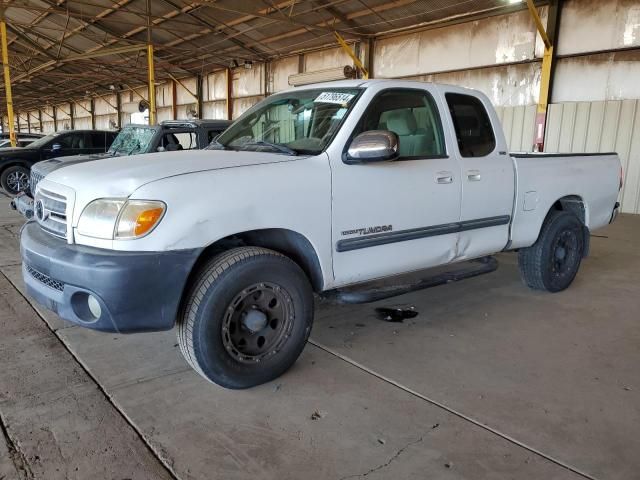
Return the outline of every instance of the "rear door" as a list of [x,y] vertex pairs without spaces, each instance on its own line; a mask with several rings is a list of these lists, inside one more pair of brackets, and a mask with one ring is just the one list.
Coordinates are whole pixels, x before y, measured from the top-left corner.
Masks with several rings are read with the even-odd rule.
[[444,95],[449,112],[448,118],[456,137],[456,144],[453,154],[457,157],[462,169],[462,204],[460,221],[461,229],[457,250],[456,260],[460,260],[479,257],[500,251],[507,245],[515,192],[514,168],[511,158],[508,154],[506,144],[499,121],[488,99],[483,95],[471,94],[466,90],[445,86]]

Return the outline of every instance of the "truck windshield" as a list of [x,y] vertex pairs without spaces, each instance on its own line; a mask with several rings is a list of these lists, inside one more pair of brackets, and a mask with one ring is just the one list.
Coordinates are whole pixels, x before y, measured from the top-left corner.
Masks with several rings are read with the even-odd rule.
[[117,136],[111,145],[109,153],[113,155],[129,155],[148,151],[150,143],[156,131],[156,128],[141,126],[125,126]]
[[270,151],[289,155],[304,154],[319,154],[328,146],[357,99],[361,90],[356,88],[318,88],[274,95],[257,104],[245,113],[208,148],[213,149],[245,150],[250,151]]

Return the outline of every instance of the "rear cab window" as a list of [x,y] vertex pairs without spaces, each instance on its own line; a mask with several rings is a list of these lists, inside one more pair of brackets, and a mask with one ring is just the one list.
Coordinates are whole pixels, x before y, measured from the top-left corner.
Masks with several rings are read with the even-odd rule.
[[469,95],[454,93],[445,93],[447,103],[451,116],[456,134],[457,142],[461,157],[484,157],[492,153],[496,147],[496,139],[490,119],[485,107],[480,100],[476,97]]

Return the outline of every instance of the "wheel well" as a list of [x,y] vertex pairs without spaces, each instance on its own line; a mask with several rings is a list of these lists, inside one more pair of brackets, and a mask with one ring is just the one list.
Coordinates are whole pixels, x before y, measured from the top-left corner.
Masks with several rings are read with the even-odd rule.
[[21,166],[26,168],[30,170],[30,165],[22,161],[18,160],[10,160],[0,165],[0,175],[8,168],[14,166]]
[[560,198],[553,204],[545,219],[545,223],[551,214],[556,211],[565,211],[574,214],[579,219],[583,226],[584,243],[585,247],[583,256],[586,258],[588,256],[590,248],[590,232],[588,227],[586,224],[586,207],[582,198],[576,195],[571,195]]
[[314,291],[319,292],[323,290],[324,281],[317,253],[307,238],[296,232],[285,229],[261,229],[234,234],[219,240],[208,246],[200,255],[194,266],[186,288],[188,288],[198,271],[200,266],[211,258],[226,250],[237,247],[248,246],[253,246],[267,248],[282,253],[298,264],[303,270],[310,282]]
[[586,211],[584,202],[581,197],[574,195],[566,196],[559,199],[555,202],[548,213],[547,217],[554,211],[566,211],[572,213],[586,226]]

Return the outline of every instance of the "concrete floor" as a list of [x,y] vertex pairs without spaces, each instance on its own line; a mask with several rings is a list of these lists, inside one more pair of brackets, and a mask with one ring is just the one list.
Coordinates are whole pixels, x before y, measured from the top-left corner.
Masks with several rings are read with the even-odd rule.
[[[103,478],[126,479],[357,479],[631,479],[640,478],[640,255],[635,244],[640,235],[640,217],[625,216],[592,239],[592,252],[571,289],[556,296],[532,292],[520,284],[514,255],[500,255],[500,269],[494,274],[369,305],[355,306],[319,305],[312,340],[293,369],[275,382],[247,391],[228,391],[207,383],[189,369],[179,353],[173,332],[124,336],[98,333],[75,327],[31,305],[22,293],[17,236],[21,220],[7,209],[7,198],[0,198],[0,393],[0,479],[22,478],[71,479]],[[403,323],[386,323],[375,316],[375,306],[413,305],[420,315]]]

